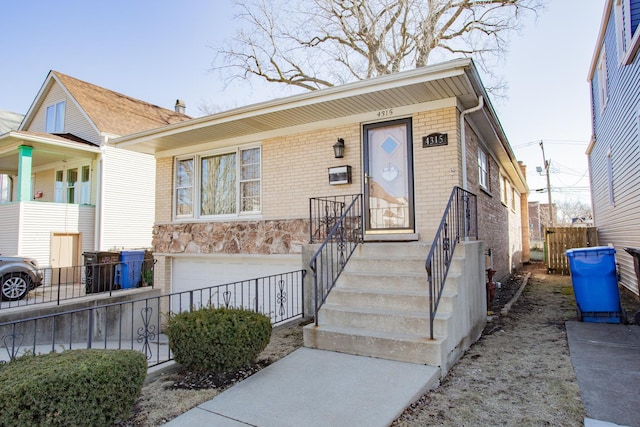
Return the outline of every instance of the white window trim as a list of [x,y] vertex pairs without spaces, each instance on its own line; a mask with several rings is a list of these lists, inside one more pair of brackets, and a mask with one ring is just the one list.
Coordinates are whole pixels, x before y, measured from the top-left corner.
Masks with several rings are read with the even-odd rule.
[[612,154],[610,146],[606,154],[607,168],[606,170],[607,174],[607,181],[609,197],[609,205],[614,208],[615,204],[614,192],[613,181],[613,175],[612,158]]
[[630,42],[629,47],[626,52],[622,60],[622,65],[630,65],[634,60],[636,55],[640,49],[640,26],[636,31],[633,38]]
[[619,64],[628,65],[632,63],[640,47],[640,29],[636,29],[635,34],[632,34],[631,27],[631,18],[630,0],[615,0],[613,5],[614,9],[616,40]]
[[[62,100],[53,103],[45,107],[45,132],[50,133],[60,133],[64,132],[65,127],[66,115],[66,100]],[[57,117],[58,119],[58,111],[57,107],[61,104],[65,104],[62,109],[63,113],[61,129],[56,128],[56,123],[58,122]],[[53,131],[49,131],[48,126],[49,122],[48,111],[52,106],[53,108],[54,114],[52,128],[53,126]]]
[[[92,173],[94,172],[90,161],[89,163],[83,162],[68,164],[62,167],[56,167],[54,170],[54,197],[53,202],[58,203],[78,204],[78,205],[82,204],[82,170],[85,166],[89,168],[89,178],[88,185],[89,189],[88,202],[84,204],[91,204]],[[68,201],[68,189],[67,174],[70,169],[77,169],[77,183],[75,187],[75,198],[78,200]],[[56,200],[56,193],[58,189],[56,186],[56,176],[58,171],[62,171],[62,179],[61,200]]]
[[[478,147],[478,183],[481,188],[488,192],[490,191],[490,186],[489,163],[489,157],[487,153],[480,147]],[[481,165],[480,158],[481,154],[484,158],[484,165]]]
[[[173,215],[173,219],[178,221],[195,220],[203,220],[234,219],[244,217],[258,217],[262,215],[263,199],[263,166],[262,143],[253,143],[244,145],[230,147],[202,152],[195,154],[175,157],[174,162],[174,171],[172,185]],[[220,155],[236,153],[238,157],[236,164],[236,212],[232,214],[200,215],[200,211],[201,193],[200,195],[201,175],[201,160],[207,157]],[[259,165],[260,171],[260,186],[259,190],[260,194],[260,207],[259,211],[245,212],[240,211],[242,201],[240,183],[245,181],[240,180],[241,168],[241,152],[245,150],[253,149],[260,148],[260,161]],[[194,164],[192,192],[192,213],[188,215],[177,215],[177,162],[188,159],[193,159]]]
[[604,44],[601,50],[596,69],[597,71],[598,93],[599,103],[601,112],[604,110],[608,102],[608,78],[606,56],[606,50]]
[[509,197],[508,192],[509,188],[509,184],[506,176],[502,175],[500,175],[500,197],[502,204],[506,207],[509,205],[508,200],[509,202]]

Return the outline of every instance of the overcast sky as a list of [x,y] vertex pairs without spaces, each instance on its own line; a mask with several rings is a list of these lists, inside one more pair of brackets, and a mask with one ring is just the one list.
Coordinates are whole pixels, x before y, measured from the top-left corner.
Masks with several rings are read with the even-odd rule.
[[[253,88],[234,86],[233,90],[225,90],[218,74],[209,71],[215,53],[210,47],[230,36],[236,26],[230,0],[112,0],[100,2],[73,0],[3,1],[0,30],[3,64],[0,68],[0,109],[26,114],[48,73],[51,69],[172,110],[178,97],[187,103],[187,115],[202,116],[199,106],[206,105],[229,108],[283,96],[283,87],[256,83]],[[532,192],[529,200],[547,201],[547,195],[534,190],[546,187],[546,179],[535,172],[535,167],[543,165],[539,140],[543,141],[547,160],[551,162],[553,198],[579,198],[589,203],[586,148],[591,135],[590,102],[587,75],[602,17],[605,0],[550,0],[547,9],[541,12],[537,21],[527,20],[523,32],[512,35],[509,54],[501,71],[509,86],[506,99],[497,99],[493,102],[517,158],[528,166],[527,178]]]

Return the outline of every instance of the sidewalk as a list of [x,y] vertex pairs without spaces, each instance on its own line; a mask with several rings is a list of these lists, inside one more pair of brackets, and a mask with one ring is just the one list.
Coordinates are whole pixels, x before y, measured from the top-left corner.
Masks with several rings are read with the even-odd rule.
[[[587,415],[590,419],[585,420],[585,426],[607,426],[611,423],[632,427],[640,427],[640,404],[637,399],[640,388],[640,325],[629,325],[567,321],[566,327],[571,359],[578,382],[582,401]],[[598,423],[594,420],[604,421],[608,423]]]
[[438,383],[440,370],[434,367],[331,352],[306,348],[301,348],[208,401],[165,424],[172,427],[221,426],[258,426],[263,427],[312,426],[387,427],[403,412],[404,408]]

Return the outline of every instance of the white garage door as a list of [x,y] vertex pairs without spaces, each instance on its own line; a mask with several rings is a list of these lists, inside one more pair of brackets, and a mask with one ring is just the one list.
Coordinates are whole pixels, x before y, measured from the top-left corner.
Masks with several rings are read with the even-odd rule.
[[[274,324],[299,316],[302,311],[302,274],[283,274],[301,270],[301,255],[293,256],[277,256],[249,257],[245,256],[174,258],[172,262],[172,293],[181,293],[171,298],[171,311],[176,312],[187,310],[191,307],[210,306],[225,306],[242,307],[260,312],[270,317]],[[263,280],[251,280],[265,277],[274,276]]]
[[172,260],[172,284],[171,289],[172,293],[203,288],[261,277],[283,273],[302,269],[301,255],[281,256],[252,256],[241,255],[237,256],[192,257],[177,257]]

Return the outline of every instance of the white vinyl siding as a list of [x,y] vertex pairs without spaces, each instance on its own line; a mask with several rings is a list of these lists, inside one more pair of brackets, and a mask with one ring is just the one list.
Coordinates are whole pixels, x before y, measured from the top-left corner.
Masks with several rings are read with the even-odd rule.
[[102,138],[96,129],[87,118],[85,114],[76,106],[75,102],[67,97],[65,92],[58,83],[54,83],[50,91],[42,102],[42,106],[36,113],[33,120],[25,131],[42,132],[46,132],[46,116],[47,106],[63,101],[65,101],[65,133],[71,133],[76,136],[95,144],[102,144]]
[[10,203],[12,204],[0,205],[0,254],[5,255],[23,255],[18,252],[18,246],[20,223],[20,203]]
[[42,268],[50,265],[51,234],[55,232],[60,233],[82,233],[82,250],[92,250],[94,246],[94,236],[95,208],[91,207],[37,202],[23,202],[0,206],[0,254],[16,254],[35,258]]
[[101,250],[118,249],[138,249],[151,247],[152,231],[154,220],[155,196],[155,159],[149,155],[113,148],[107,146],[103,158],[104,169],[103,187],[104,191],[102,208],[103,220],[103,241]]
[[[620,283],[638,294],[638,286],[633,263],[633,258],[624,251],[623,247],[640,247],[640,228],[637,223],[640,216],[640,145],[638,133],[638,113],[640,109],[640,99],[637,95],[640,87],[640,56],[636,55],[634,60],[627,65],[610,60],[607,71],[608,87],[608,101],[605,110],[599,109],[598,92],[598,84],[595,74],[591,82],[594,142],[589,154],[589,167],[592,202],[595,225],[598,230],[599,243],[604,245],[613,244],[616,249],[616,259],[620,267]],[[617,37],[615,23],[615,11],[611,10],[603,42],[608,53],[613,52],[616,47]]]

